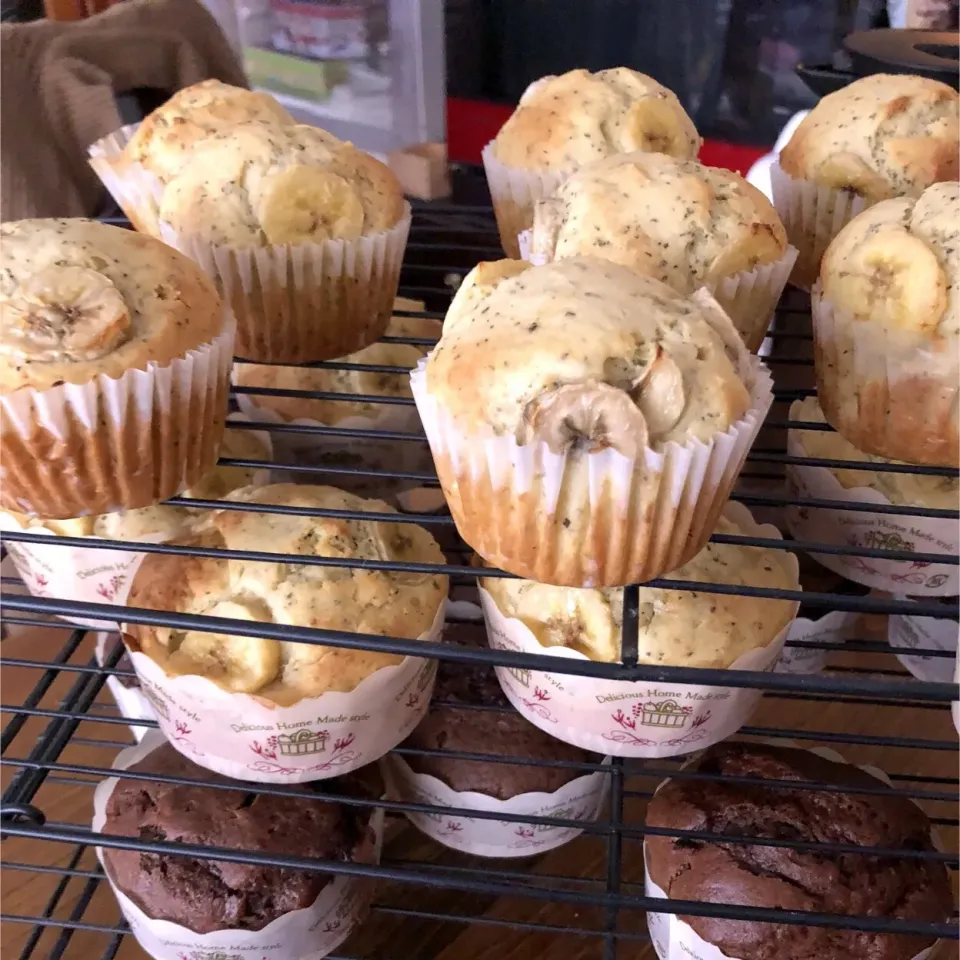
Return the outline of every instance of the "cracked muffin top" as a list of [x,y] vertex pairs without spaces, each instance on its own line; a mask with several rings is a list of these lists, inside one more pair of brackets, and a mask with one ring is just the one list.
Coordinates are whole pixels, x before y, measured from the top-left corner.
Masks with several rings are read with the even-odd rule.
[[932,185],[917,198],[901,197],[881,202],[860,213],[838,233],[824,254],[819,274],[824,298],[856,319],[932,340],[946,339],[950,350],[956,354],[956,339],[960,334],[960,183],[953,181]]
[[131,231],[83,219],[27,219],[0,225],[0,393],[9,393],[26,386],[41,390],[64,384],[86,384],[101,374],[117,379],[131,369],[145,370],[151,364],[163,366],[219,336],[226,320],[222,304],[213,284],[196,263],[158,240]]
[[701,141],[695,127],[674,93],[650,77],[624,66],[592,73],[580,68],[558,76],[546,76],[532,83],[524,93],[517,108],[498,133],[492,147],[495,158],[510,167],[525,169],[569,170],[614,154],[641,150],[688,158],[697,156]]
[[399,182],[386,164],[319,128],[300,124],[283,126],[250,122],[211,134],[193,145],[189,162],[166,183],[159,206],[159,218],[178,233],[198,237],[205,242],[241,248],[338,240],[350,241],[392,228],[403,218],[405,202]]
[[[770,784],[741,783],[728,780],[672,779],[658,789],[647,810],[647,826],[734,836],[932,852],[931,824],[923,811],[910,800],[891,791],[868,795],[855,790],[875,791],[886,784],[857,767],[821,757],[806,750],[749,743],[722,743],[705,751],[694,768],[705,774],[758,779]],[[918,858],[800,850],[745,843],[708,843],[673,837],[647,835],[644,853],[651,878],[670,898],[789,910],[946,923],[952,911],[950,880],[944,863]],[[847,960],[911,960],[934,941],[932,937],[684,916],[699,936],[728,955],[746,960]],[[803,789],[812,782],[849,788],[851,792]]]
[[295,121],[274,97],[268,94],[230,85],[215,79],[209,79],[180,90],[143,120],[123,150],[117,166],[137,162],[164,183],[177,173],[189,159],[196,142],[217,131],[234,127],[242,123],[255,122],[278,126],[293,125]]
[[[638,661],[645,664],[725,669],[746,652],[767,646],[796,615],[796,601],[640,586],[638,622]],[[481,585],[490,594],[503,616],[521,620],[544,648],[563,646],[574,650],[595,661],[616,662],[620,661],[623,612],[623,588],[592,589],[554,586],[520,578],[482,578]],[[668,579],[704,583],[719,583],[795,591],[800,590],[797,560],[784,550],[711,542],[694,558],[668,575]],[[744,506],[728,503],[713,532],[724,535],[757,535],[757,526]]]
[[786,232],[772,204],[759,190],[735,173],[655,153],[636,152],[609,158],[577,171],[550,196],[536,204],[530,250],[546,260],[591,255],[617,262],[662,281],[681,293],[691,293],[697,288],[781,259],[787,248]]
[[[368,569],[360,563],[350,566],[238,560],[209,557],[148,554],[138,569],[128,599],[130,606],[267,623],[415,639],[431,629],[448,591],[448,578],[438,574]],[[426,530],[412,523],[257,512],[257,504],[317,510],[396,514],[396,509],[379,500],[367,500],[330,487],[290,484],[274,484],[237,490],[225,499],[252,505],[250,510],[228,509],[215,512],[209,528],[185,543],[207,548],[278,553],[347,561],[397,561],[444,564],[443,552]],[[330,691],[349,692],[376,670],[402,662],[399,655],[302,643],[128,624],[124,640],[129,650],[143,652],[160,665],[169,676],[200,675],[230,692],[253,694],[283,706]]]
[[825,187],[850,190],[873,201],[904,195],[916,196],[934,182],[957,179],[960,142],[960,99],[956,90],[941,82],[919,76],[878,74],[862,78],[821,99],[800,124],[779,156],[780,167],[791,177],[810,180]]
[[728,317],[706,293],[685,297],[659,281],[597,258],[576,257],[540,266],[509,260],[480,264],[465,278],[445,318],[443,336],[426,365],[427,390],[467,430],[513,436],[520,445],[544,441],[553,453],[591,453],[611,448],[631,457],[647,446],[659,451],[667,442],[707,441],[726,430],[749,410],[754,382],[748,352]]
[[[235,787],[230,789],[139,779],[120,779],[107,801],[104,834],[146,841],[194,844],[271,854],[344,861],[369,858],[370,839],[367,834],[373,808],[285,795],[281,786],[268,795],[257,794],[252,787],[196,766],[165,743],[128,769],[132,771]],[[311,906],[334,875],[316,871],[299,871],[262,865],[103,848],[104,864],[116,886],[151,918],[169,921],[201,934],[221,930],[259,930],[286,913]],[[322,792],[354,797],[376,797],[376,786],[367,773],[323,781]],[[296,787],[297,791],[309,790],[309,784]]]

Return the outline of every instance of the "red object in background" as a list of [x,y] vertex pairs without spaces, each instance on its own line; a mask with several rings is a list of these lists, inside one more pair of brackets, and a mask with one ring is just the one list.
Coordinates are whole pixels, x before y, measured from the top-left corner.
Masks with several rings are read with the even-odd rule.
[[[483,147],[495,136],[512,111],[511,107],[487,102],[453,98],[447,98],[447,127],[448,155],[451,162],[479,164]],[[745,175],[754,162],[768,151],[763,148],[730,144],[722,141],[706,140],[701,150],[700,160],[708,165],[730,169]]]

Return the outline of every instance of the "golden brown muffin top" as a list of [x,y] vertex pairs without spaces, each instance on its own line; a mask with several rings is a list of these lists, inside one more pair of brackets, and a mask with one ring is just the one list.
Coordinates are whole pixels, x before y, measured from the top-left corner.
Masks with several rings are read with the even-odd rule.
[[[827,468],[845,489],[864,487],[877,491],[894,504],[918,506],[941,509],[957,509],[960,504],[960,481],[956,478],[922,475],[914,473],[879,472],[868,470],[871,463],[887,464],[895,462],[860,451],[835,431],[820,431],[791,428],[790,435],[798,439],[806,456],[823,459],[862,461],[866,469]],[[790,419],[794,421],[827,423],[816,397],[809,397],[803,400],[794,401],[790,410]]]
[[551,196],[540,201],[535,210],[531,250],[547,259],[592,255],[616,262],[662,281],[681,293],[691,293],[697,288],[781,259],[787,248],[786,232],[773,206],[763,194],[736,173],[656,153],[637,152],[610,157],[577,171]]
[[862,78],[821,99],[814,109],[804,118],[779,156],[780,167],[791,177],[810,180],[827,187],[852,190],[872,201],[903,195],[916,196],[933,183],[958,178],[958,151],[960,147],[960,99],[957,92],[942,82],[917,76],[878,74]]
[[210,134],[224,129],[228,130],[242,123],[256,122],[280,126],[292,125],[296,122],[273,97],[267,94],[233,86],[211,78],[182,89],[144,119],[125,147],[118,164],[138,163],[165,183],[189,161],[195,144]]
[[671,441],[706,440],[727,429],[748,411],[753,377],[745,347],[728,317],[707,294],[685,297],[664,284],[619,265],[595,258],[575,257],[540,266],[509,260],[481,264],[466,277],[449,309],[440,342],[426,362],[427,391],[467,430],[514,436],[520,445],[544,440],[553,451],[596,451],[610,446],[630,457],[646,445],[658,450]]
[[[127,602],[135,607],[402,638],[418,638],[429,630],[448,593],[446,576],[334,566],[307,565],[151,554],[141,563]],[[401,656],[317,645],[129,625],[127,644],[153,658],[169,675],[202,675],[228,691],[253,693],[283,705],[330,691],[350,692],[373,671],[402,661]],[[333,558],[444,563],[443,553],[428,532],[415,524],[223,510],[214,513],[212,527],[191,542],[207,547]],[[277,484],[235,491],[226,499],[253,504],[274,504],[302,508],[397,513],[388,503],[361,498],[330,487],[290,484]]]
[[[234,366],[234,382],[239,386],[391,397],[411,397],[409,373],[384,373],[345,369],[298,367],[239,363]],[[333,425],[352,416],[376,417],[384,408],[382,404],[359,401],[257,395],[250,398],[259,407],[270,410],[288,422],[302,418],[315,420],[323,425]],[[431,349],[425,345],[376,343],[341,359],[344,363],[402,367],[410,371]],[[394,316],[387,327],[386,336],[438,340],[442,331],[442,322],[432,318]],[[424,310],[423,304],[397,298],[394,309],[411,310]]]
[[493,143],[494,157],[508,166],[521,169],[569,170],[612,155],[640,150],[685,158],[695,158],[701,145],[699,134],[674,93],[648,76],[623,66],[592,73],[579,68],[558,76],[545,76],[530,85],[521,98],[517,108],[498,133]]
[[188,164],[166,184],[160,203],[159,218],[178,233],[195,236],[214,244],[244,247],[354,239],[389,229],[399,222],[405,209],[400,183],[385,164],[319,128],[303,125],[282,126],[248,123],[218,132],[194,144]]
[[[750,650],[766,647],[795,615],[797,602],[684,590],[639,587],[639,627],[638,656],[641,663],[669,666],[726,668]],[[562,646],[576,650],[592,660],[610,662],[620,661],[623,611],[623,588],[599,589],[561,587],[512,578],[490,578],[480,581],[505,617],[522,620],[543,647]],[[798,567],[793,555],[780,549],[710,543],[690,561],[668,575],[667,579],[790,590],[800,590]],[[728,504],[714,532],[730,535],[758,535],[759,527],[744,507]]]
[[165,365],[215,338],[224,329],[224,308],[212,283],[194,262],[157,240],[127,230],[82,219],[30,219],[0,225],[0,394],[26,387],[42,390],[65,383],[85,384],[101,374],[115,379],[132,369],[145,370],[149,364]]
[[824,297],[833,305],[853,315],[857,319],[929,338],[957,338],[960,333],[960,182],[942,182],[927,188],[919,198],[903,197],[880,202],[859,214],[836,235],[822,259],[820,277]]

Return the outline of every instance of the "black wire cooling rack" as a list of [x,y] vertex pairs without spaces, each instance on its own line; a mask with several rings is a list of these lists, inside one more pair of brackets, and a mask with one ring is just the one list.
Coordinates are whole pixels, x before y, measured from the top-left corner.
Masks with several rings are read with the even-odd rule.
[[[113,838],[107,843],[133,849],[378,877],[379,894],[369,921],[331,960],[464,960],[539,956],[547,960],[651,958],[644,910],[861,930],[928,934],[957,939],[956,923],[930,924],[873,916],[848,917],[646,898],[643,887],[642,840],[645,833],[681,835],[692,841],[758,842],[750,838],[645,828],[643,806],[664,776],[715,779],[715,774],[679,770],[679,760],[614,760],[610,765],[580,764],[583,770],[603,769],[611,784],[608,811],[573,843],[528,861],[492,861],[454,853],[399,825],[403,811],[432,811],[418,803],[384,802],[393,836],[380,867]],[[29,676],[31,692],[21,702],[2,705],[4,923],[19,933],[5,936],[9,957],[86,958],[141,957],[122,921],[93,853],[93,844],[106,842],[89,830],[93,787],[107,775],[117,749],[131,744],[130,721],[120,716],[103,686],[108,677],[127,678],[118,646],[99,664],[88,635],[51,615],[116,619],[116,608],[7,593],[3,596],[5,624],[11,627],[43,623],[61,639],[30,658],[4,659],[5,678]],[[651,667],[637,663],[637,587],[626,589],[622,664],[600,664],[452,646],[441,650],[395,639],[128,610],[124,620],[409,654],[426,652],[449,660],[617,678],[761,688],[767,692],[753,722],[737,735],[831,746],[855,762],[871,762],[885,769],[898,793],[917,801],[941,830],[945,851],[857,849],[863,854],[937,859],[957,868],[957,741],[949,716],[949,702],[959,698],[956,684],[917,681],[904,671],[886,640],[864,634],[833,651],[828,671],[814,675]],[[777,380],[776,405],[749,459],[735,498],[757,511],[784,507],[869,509],[864,505],[785,496],[779,485],[784,464],[849,465],[785,454],[786,427],[829,428],[789,421],[788,402],[811,393],[807,299],[790,291],[779,308],[769,361]],[[425,301],[428,316],[441,318],[460,279],[477,261],[501,256],[490,208],[419,204],[415,216],[399,293]],[[957,602],[909,602],[862,592],[792,592],[661,580],[661,586],[802,600],[807,611],[846,610],[869,618],[894,613],[957,618]],[[714,539],[795,551],[957,564],[959,558],[871,547],[849,548],[739,536]],[[422,437],[386,432],[260,424],[259,429],[359,437],[423,444]],[[458,596],[469,597],[475,573],[462,542],[444,567]],[[129,550],[143,545],[16,534],[3,539]],[[869,505],[870,511],[939,518],[956,526],[959,511]],[[303,479],[336,484],[338,474],[377,473],[354,468],[300,468]],[[407,519],[452,534],[450,515],[414,514]],[[838,854],[850,848],[785,840],[762,843]],[[517,762],[485,755],[399,748],[398,752]],[[435,475],[382,473],[383,480],[405,479],[436,487]],[[437,565],[382,562],[370,567],[440,572]],[[503,820],[570,826],[570,820],[496,815]],[[228,459],[227,465],[291,469],[291,465]],[[278,554],[214,551],[239,558],[278,560]],[[951,470],[892,466],[885,469],[950,476]],[[269,392],[336,399],[337,395],[247,389],[250,394]],[[196,552],[184,547],[149,546],[150,552]],[[796,647],[828,649],[829,642],[794,641]],[[399,367],[361,366],[374,372],[399,373]],[[916,649],[911,654],[950,656],[936,649]],[[217,501],[174,501],[214,509]],[[343,563],[297,556],[296,562]],[[268,793],[277,788],[255,784],[250,790]]]

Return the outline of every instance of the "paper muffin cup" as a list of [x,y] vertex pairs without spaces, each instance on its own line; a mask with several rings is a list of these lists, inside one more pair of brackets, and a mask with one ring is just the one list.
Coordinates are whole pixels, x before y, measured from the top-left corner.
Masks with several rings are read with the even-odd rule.
[[[701,938],[692,927],[675,914],[647,911],[648,930],[654,950],[659,960],[740,960],[720,951],[717,947]],[[645,896],[669,900],[668,894],[651,879],[645,847],[644,856]],[[833,762],[848,763],[841,755],[827,748],[811,748],[810,752]],[[858,765],[860,769],[877,779],[889,788],[893,784],[884,772],[872,766]],[[913,956],[912,960],[932,960],[939,941]],[[774,745],[797,747],[795,742],[781,740]],[[936,835],[932,833],[934,847],[940,848]],[[658,786],[658,790],[670,780],[665,780]]]
[[[552,736],[595,753],[630,757],[659,758],[677,756],[703,749],[735,733],[747,721],[762,696],[762,690],[695,684],[610,680],[502,667],[495,668],[504,693],[523,718]],[[481,585],[479,592],[491,648],[560,657],[585,663],[590,659],[578,651],[560,646],[544,647],[524,622],[504,615],[491,595]],[[766,672],[774,671],[791,628],[789,623],[765,644],[741,655],[727,669]],[[782,539],[774,526],[749,524],[749,512],[737,503],[727,508],[740,527],[752,535]],[[785,559],[796,575],[796,559],[791,555]]]
[[304,363],[336,359],[357,351],[382,338],[390,321],[399,284],[401,265],[412,220],[411,207],[405,202],[402,219],[390,229],[350,241],[344,240],[239,248],[212,244],[197,236],[177,232],[164,222],[160,222],[161,239],[196,261],[215,282],[237,316],[236,356],[267,363]]
[[960,401],[960,347],[955,339],[923,337],[907,331],[891,329],[885,325],[857,319],[831,304],[823,295],[818,282],[811,296],[817,390],[821,407],[829,423],[857,449],[890,459],[911,463],[955,467],[960,460],[960,425],[957,408]]
[[763,343],[773,315],[798,256],[798,250],[789,244],[784,255],[773,263],[761,264],[749,271],[743,271],[707,286],[711,293],[731,319],[751,353],[757,353]]
[[[311,906],[285,913],[258,931],[238,929],[201,934],[171,922],[152,918],[118,888],[105,865],[104,871],[123,915],[140,947],[154,960],[321,960],[335,950],[366,917],[374,888],[367,879],[335,875]],[[372,814],[367,835],[353,862],[379,864],[383,830],[383,810],[377,808]],[[137,746],[122,751],[114,760],[113,769],[123,770],[137,763],[164,743],[154,731]],[[120,779],[114,777],[101,782],[95,790],[93,830],[100,833],[105,825],[107,802]],[[97,856],[103,866],[102,848],[97,847]]]
[[[137,570],[147,551],[129,551],[92,547],[72,547],[61,544],[59,535],[43,527],[26,527],[13,515],[0,510],[0,530],[26,532],[51,538],[49,545],[5,540],[4,545],[29,593],[35,596],[75,602],[124,605]],[[73,616],[59,618],[93,630],[112,631],[117,630],[117,622]],[[146,544],[164,543],[170,537],[156,534],[137,536],[136,542]],[[254,471],[251,485],[263,485],[269,482],[269,470]],[[269,460],[272,448],[268,434],[257,432],[267,446]],[[226,418],[231,422],[246,419],[244,415],[233,413]],[[91,536],[78,538],[96,540],[104,538]]]
[[127,125],[97,141],[88,147],[88,162],[110,194],[121,208],[137,231],[160,239],[159,222],[159,211],[164,187],[157,178],[138,163],[119,163],[122,152],[139,127],[137,123]]
[[829,650],[825,648],[801,647],[790,646],[791,642],[799,641],[808,642],[816,641],[834,646],[838,646],[851,637],[858,618],[857,614],[843,611],[832,611],[814,619],[798,616],[791,624],[786,640],[786,644],[775,667],[775,672],[810,675],[821,673],[825,667]]
[[388,754],[380,763],[391,799],[403,802],[414,802],[443,808],[434,813],[404,812],[404,816],[421,831],[439,843],[452,849],[479,856],[502,858],[533,856],[566,844],[581,834],[583,830],[570,827],[471,817],[449,813],[450,809],[469,809],[511,816],[553,817],[559,819],[594,822],[602,811],[608,788],[609,774],[598,770],[573,779],[552,793],[530,792],[502,800],[478,792],[453,790],[437,777],[414,772],[404,758],[396,754]]
[[[948,683],[953,682],[956,672],[958,644],[960,640],[960,625],[954,617],[945,619],[905,614],[891,614],[888,619],[888,641],[900,663],[917,679],[933,682]],[[932,649],[953,654],[952,658],[908,653],[917,649]],[[909,602],[913,597],[894,593],[894,600]]]
[[[277,460],[286,465],[341,468],[348,467],[376,471],[382,474],[432,472],[432,459],[425,440],[370,439],[322,434],[290,433],[278,431],[272,434],[274,450]],[[376,430],[407,433],[422,437],[420,418],[414,405],[389,404],[379,405],[374,416],[351,415],[328,425],[304,416],[290,420],[257,403],[258,396],[252,394],[236,393],[235,398],[240,410],[254,422],[356,430]],[[406,481],[386,476],[368,476],[344,474],[331,474],[320,481],[354,492],[381,495],[387,487],[391,491],[416,487],[423,481]],[[304,482],[309,478],[293,470],[293,482]]]
[[83,385],[67,383],[41,390],[25,387],[0,397],[0,429],[3,451],[0,472],[0,507],[44,519],[66,519],[149,506],[174,496],[198,481],[216,462],[226,418],[235,326],[227,311],[220,335],[164,365],[150,362],[145,370],[131,369],[114,379],[102,373]]
[[[490,564],[537,582],[579,587],[612,586],[648,581],[687,562],[705,545],[740,473],[748,452],[772,402],[772,381],[761,361],[750,358],[753,385],[750,408],[744,417],[708,442],[667,443],[661,453],[648,448],[631,458],[611,449],[575,457],[552,453],[544,441],[521,445],[512,436],[466,430],[427,391],[426,359],[411,373],[411,387],[434,458],[439,479],[461,537]],[[574,542],[563,525],[563,513],[588,517],[585,535]],[[565,507],[557,510],[562,488]]]
[[495,156],[492,141],[483,148],[482,157],[487,182],[491,196],[502,246],[508,257],[514,259],[522,259],[518,237],[520,233],[532,227],[536,203],[541,199],[550,195],[573,173],[573,169],[562,172],[543,170],[516,169],[501,163]]
[[[127,648],[143,693],[155,711],[159,727],[171,745],[194,763],[234,779],[271,783],[293,784],[338,777],[377,760],[403,740],[427,712],[436,674],[437,660],[406,656],[399,664],[382,667],[363,679],[351,692],[329,692],[283,707],[256,695],[229,692],[199,675],[168,676],[156,661],[128,644]],[[436,642],[443,630],[445,607],[441,602],[432,627],[418,639]]]
[[770,168],[773,204],[785,228],[789,242],[797,249],[798,253],[790,278],[791,284],[808,291],[817,279],[822,258],[829,244],[842,228],[869,204],[864,198],[850,191],[820,186],[812,181],[794,178],[784,172],[777,161]]
[[[851,548],[874,548],[955,556],[960,550],[960,526],[935,518],[789,505],[785,511],[785,523],[796,540]],[[906,592],[919,596],[955,596],[960,593],[960,568],[951,564],[810,553],[821,565],[847,579],[865,586],[890,592]],[[869,487],[844,488],[828,467],[787,464],[786,469],[788,495],[792,497],[804,497],[860,504],[891,505],[883,494]],[[799,431],[792,429],[788,431],[787,450],[790,456],[807,457]],[[868,471],[870,464],[865,462],[864,469]]]
[[[142,741],[151,730],[157,716],[138,685],[126,686],[117,675],[109,675],[105,681],[121,716],[131,721],[130,728],[137,741]],[[116,633],[98,632],[96,639],[95,653],[98,663],[103,667],[108,655],[108,646],[122,642]]]

